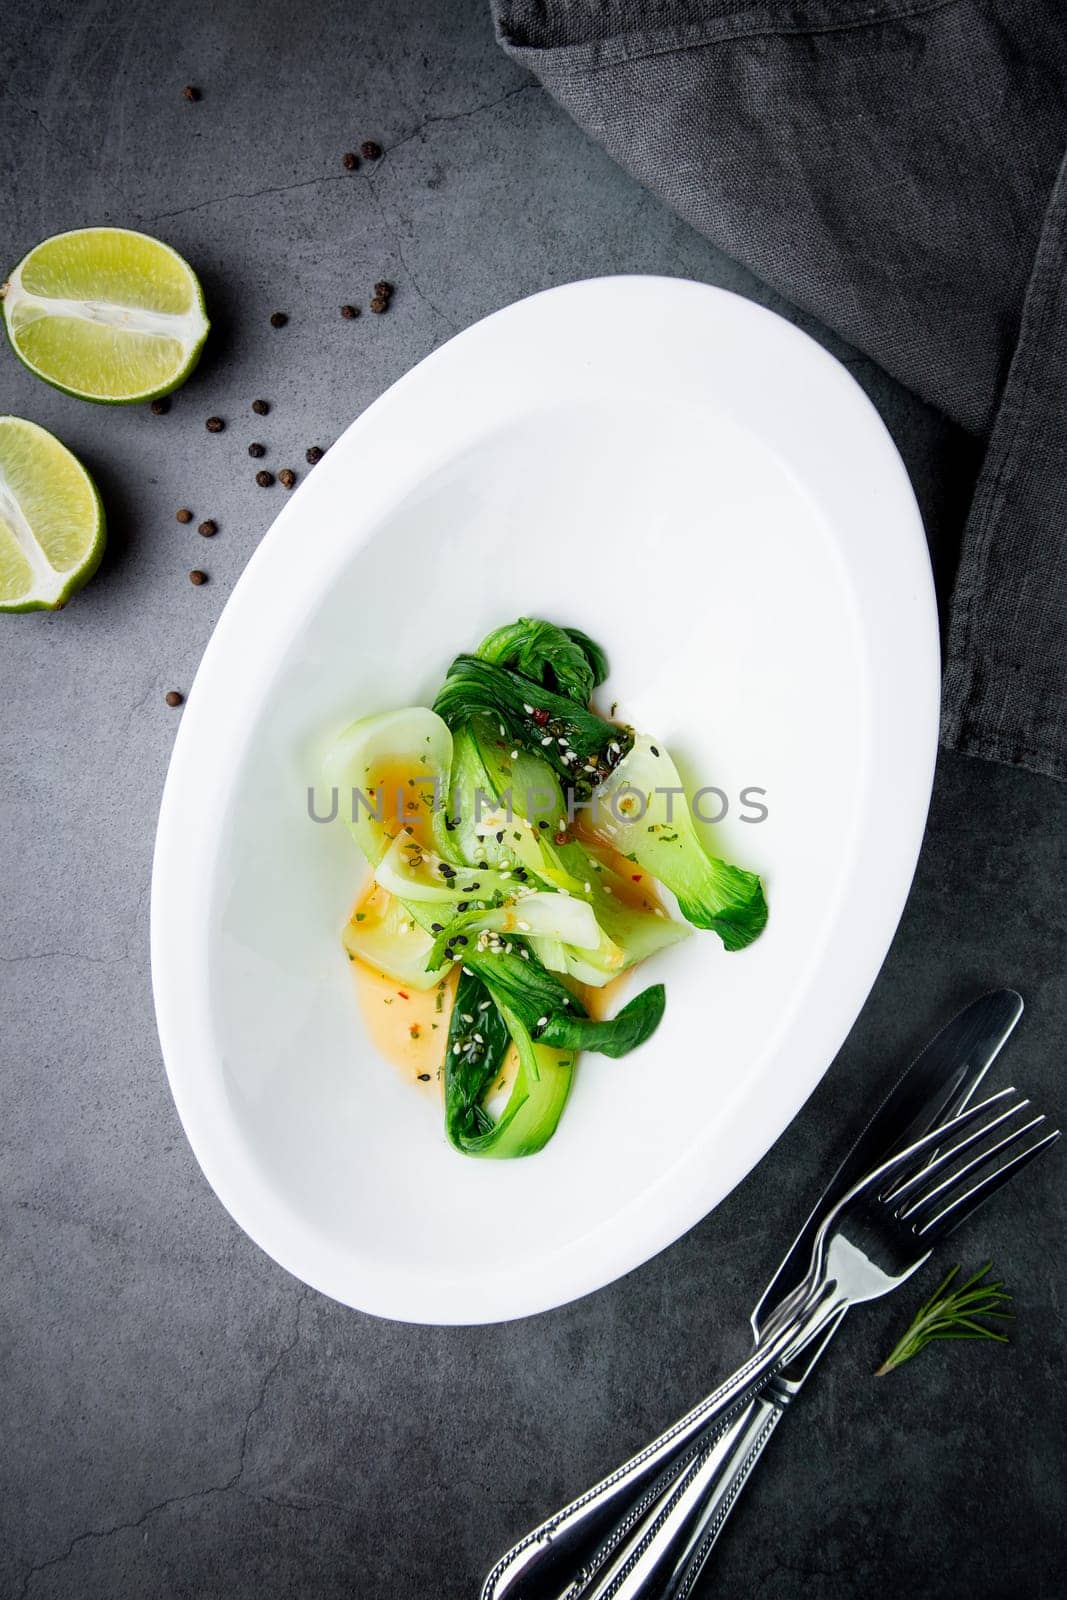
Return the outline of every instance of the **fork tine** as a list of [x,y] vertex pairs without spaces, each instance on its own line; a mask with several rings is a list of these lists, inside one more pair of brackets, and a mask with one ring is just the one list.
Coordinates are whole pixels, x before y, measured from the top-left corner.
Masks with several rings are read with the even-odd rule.
[[943,1144],[946,1138],[975,1124],[994,1107],[1016,1092],[1013,1087],[1007,1087],[979,1103],[968,1107],[946,1122],[940,1123],[910,1145],[895,1153],[856,1185],[856,1191],[877,1192],[882,1180],[914,1171],[916,1162],[921,1166],[930,1152]]
[[[1028,1133],[1047,1121],[1045,1114],[1039,1114],[1020,1127],[1013,1130],[995,1144],[979,1151],[963,1166],[942,1178],[940,1182],[921,1189],[908,1205],[896,1213],[901,1221],[913,1221],[921,1213],[936,1205],[947,1194],[958,1191],[961,1183],[987,1165],[998,1155],[1007,1149],[1020,1143]],[[954,1150],[946,1153],[946,1159],[950,1161],[981,1139],[982,1135],[1004,1120],[1002,1116],[986,1129],[961,1141]],[[923,1178],[934,1171],[932,1167],[919,1176]]]
[[991,1173],[949,1203],[917,1230],[920,1237],[932,1243],[946,1237],[1006,1182],[1060,1138],[1060,1130],[1055,1129],[1028,1149],[1019,1153],[995,1172]]
[[1024,1098],[1006,1109],[987,1123],[974,1128],[954,1145],[940,1151],[914,1174],[886,1192],[882,1197],[888,1203],[897,1204],[909,1198],[918,1190],[922,1190],[924,1199],[927,1192],[927,1186],[932,1177],[956,1160],[964,1151],[983,1140],[997,1127],[1029,1105],[1029,1098]]

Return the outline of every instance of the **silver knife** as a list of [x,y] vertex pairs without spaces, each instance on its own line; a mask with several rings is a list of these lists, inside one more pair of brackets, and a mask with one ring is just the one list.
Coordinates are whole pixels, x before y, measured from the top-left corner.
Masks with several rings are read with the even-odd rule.
[[[629,1462],[529,1534],[503,1556],[486,1579],[481,1600],[540,1600],[559,1593],[558,1578],[574,1573],[582,1552],[601,1540],[582,1574],[589,1578],[644,1519],[671,1482],[680,1478],[699,1456],[714,1455],[722,1465],[722,1489],[688,1532],[662,1600],[681,1600],[688,1596],[736,1497],[788,1403],[802,1385],[836,1330],[836,1323],[738,1413],[725,1431],[715,1426],[707,1436],[700,1427],[700,1405]],[[751,1319],[757,1343],[781,1300],[799,1285],[807,1270],[818,1220],[853,1184],[881,1160],[964,1107],[1022,1014],[1022,998],[1013,990],[997,990],[972,1003],[941,1030],[896,1083],[844,1159],[755,1308]],[[571,1595],[583,1586],[579,1583],[565,1587]]]
[[[778,1305],[800,1285],[808,1268],[819,1220],[872,1167],[965,1107],[1022,1015],[1024,1001],[1016,991],[1002,988],[978,998],[942,1028],[899,1079],[847,1154],[751,1313],[754,1340],[758,1346]],[[800,1390],[840,1326],[844,1312],[817,1341],[779,1371],[715,1439],[712,1452],[720,1462],[713,1489],[689,1535],[662,1594],[662,1600],[687,1600],[744,1482],[750,1474],[789,1403]]]

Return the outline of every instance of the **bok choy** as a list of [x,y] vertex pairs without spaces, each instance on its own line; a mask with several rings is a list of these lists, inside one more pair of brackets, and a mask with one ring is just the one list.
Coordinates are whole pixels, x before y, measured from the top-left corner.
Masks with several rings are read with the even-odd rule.
[[[416,1077],[443,1081],[445,1134],[456,1150],[474,1157],[511,1158],[536,1152],[552,1137],[567,1100],[580,1050],[618,1058],[639,1047],[658,1026],[666,1002],[662,983],[651,984],[609,1017],[589,1013],[596,991],[698,928],[715,930],[727,950],[739,950],[759,935],[768,913],[758,876],[721,860],[707,848],[673,762],[661,744],[596,710],[591,699],[608,674],[601,647],[580,630],[525,617],[493,631],[476,651],[455,657],[431,709],[415,707],[361,719],[344,731],[327,757],[325,775],[373,874],[343,933],[352,962],[398,984],[382,1005],[424,993],[442,1019],[406,1029],[429,1053]],[[682,918],[673,917],[658,898],[658,884],[672,891]]]

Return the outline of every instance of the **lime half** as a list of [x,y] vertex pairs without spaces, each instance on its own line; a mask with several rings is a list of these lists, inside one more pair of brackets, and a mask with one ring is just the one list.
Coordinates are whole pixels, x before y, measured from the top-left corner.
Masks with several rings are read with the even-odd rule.
[[17,417],[0,417],[0,612],[58,608],[95,573],[102,556],[105,542],[105,521],[99,495],[89,473],[63,444],[39,425]]
[[199,281],[190,267],[172,248],[146,235],[116,228],[91,228],[55,235],[29,251],[0,290],[7,333],[16,355],[32,372],[66,393],[98,402],[118,404],[148,400],[172,391],[185,381],[197,363],[209,326]]

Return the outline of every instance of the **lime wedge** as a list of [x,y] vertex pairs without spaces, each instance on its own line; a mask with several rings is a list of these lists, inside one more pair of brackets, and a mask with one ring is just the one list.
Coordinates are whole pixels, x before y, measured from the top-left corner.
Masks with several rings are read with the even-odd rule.
[[178,387],[193,372],[209,328],[201,288],[191,268],[172,248],[148,236],[127,230],[102,227],[63,233],[45,240],[25,256],[0,290],[7,333],[16,355],[33,373],[70,395],[105,403],[131,403],[155,398]]
[[105,542],[105,521],[99,495],[89,473],[63,444],[39,425],[16,417],[0,417],[0,611],[14,612],[58,608],[89,580],[99,565]]

